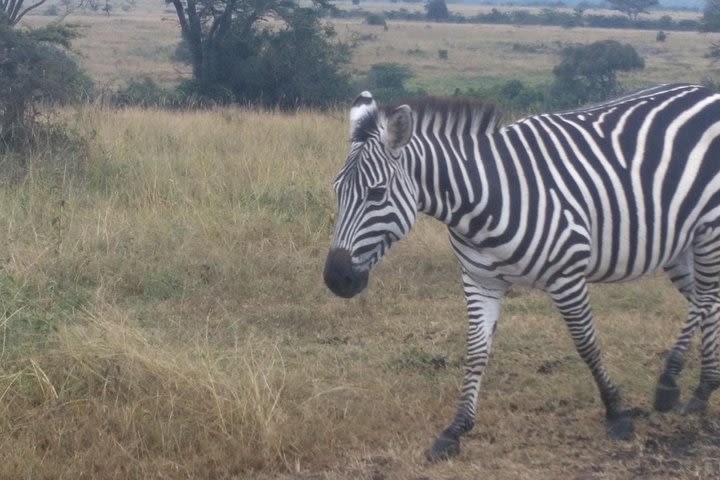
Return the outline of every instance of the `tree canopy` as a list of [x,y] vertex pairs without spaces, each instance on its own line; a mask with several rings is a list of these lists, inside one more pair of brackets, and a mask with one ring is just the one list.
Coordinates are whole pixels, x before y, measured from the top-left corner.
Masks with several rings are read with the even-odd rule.
[[703,10],[703,13],[700,24],[700,30],[707,32],[716,32],[720,31],[720,0],[706,0],[705,6]]
[[614,9],[626,14],[631,20],[636,21],[640,13],[648,13],[648,8],[659,5],[659,0],[608,0],[608,1]]
[[27,143],[38,105],[67,102],[90,89],[91,82],[79,69],[76,64],[64,51],[78,35],[75,29],[66,26],[54,25],[34,30],[16,29],[7,24],[0,24],[0,116],[0,149],[15,148]]
[[321,16],[324,9],[331,8],[326,0],[314,0],[311,7],[301,7],[293,0],[218,0],[214,2],[191,0],[166,0],[174,6],[179,21],[188,61],[192,67],[194,81],[187,88],[215,100],[249,102],[288,107],[331,104],[349,94],[348,77],[340,71],[349,60],[349,46],[338,41],[333,27],[322,23]]
[[28,3],[23,0],[0,0],[0,25],[5,24],[5,25],[14,26],[30,11],[37,8],[45,3],[48,0],[32,0]]
[[446,20],[449,18],[449,12],[445,0],[429,0],[425,6],[426,12],[426,16],[428,20],[433,20],[437,21]]
[[617,78],[617,72],[644,69],[644,60],[630,44],[622,44],[614,40],[604,40],[585,45],[567,46],[562,53],[562,60],[553,70],[555,81],[552,88],[553,94],[561,106],[575,106],[592,101],[603,100],[622,91],[620,84]]

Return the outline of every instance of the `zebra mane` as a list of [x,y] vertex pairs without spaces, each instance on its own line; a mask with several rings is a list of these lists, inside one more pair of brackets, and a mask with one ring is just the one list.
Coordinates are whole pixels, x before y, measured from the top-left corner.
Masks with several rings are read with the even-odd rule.
[[494,132],[501,127],[502,116],[494,104],[481,102],[474,99],[463,97],[418,97],[394,104],[386,105],[378,109],[371,109],[364,111],[362,116],[356,119],[357,123],[351,133],[351,141],[356,142],[363,142],[378,131],[379,122],[381,117],[386,117],[401,105],[406,104],[410,106],[415,116],[415,127],[416,131],[428,120],[440,121],[445,124],[462,125],[463,129],[462,134],[484,134]]
[[[475,99],[464,97],[420,97],[404,102],[411,107],[415,116],[416,131],[425,121],[430,119],[442,122],[446,125],[450,124],[457,128],[462,124],[463,132],[457,133],[470,134],[485,134],[493,132],[500,128],[503,117],[494,104],[481,102]],[[383,108],[384,112],[390,112],[398,106],[394,105]]]

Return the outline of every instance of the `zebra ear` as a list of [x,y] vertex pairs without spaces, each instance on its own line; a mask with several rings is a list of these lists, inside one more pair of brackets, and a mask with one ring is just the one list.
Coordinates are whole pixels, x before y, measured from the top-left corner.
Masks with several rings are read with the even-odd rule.
[[398,150],[403,148],[410,140],[413,134],[414,128],[414,122],[412,109],[407,105],[402,105],[391,112],[387,119],[387,124],[385,130],[385,143],[393,150]]
[[364,121],[368,118],[375,116],[377,112],[377,105],[369,91],[363,91],[354,101],[350,110],[350,137],[354,138],[358,136],[357,133],[362,127]]

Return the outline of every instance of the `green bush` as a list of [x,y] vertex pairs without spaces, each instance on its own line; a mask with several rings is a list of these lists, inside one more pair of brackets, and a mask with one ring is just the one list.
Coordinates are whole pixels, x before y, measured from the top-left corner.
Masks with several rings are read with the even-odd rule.
[[111,100],[114,105],[121,106],[164,107],[168,107],[187,106],[193,103],[187,96],[183,95],[181,89],[173,90],[165,89],[159,86],[154,80],[146,76],[138,79],[134,78],[129,80],[127,85],[116,92],[112,95]]
[[716,32],[720,31],[720,0],[706,0],[700,24],[700,31],[707,32]]
[[558,107],[572,107],[593,101],[601,101],[619,93],[622,89],[617,78],[617,72],[644,69],[644,61],[630,44],[621,44],[614,40],[604,40],[585,45],[575,45],[566,47],[562,53],[562,61],[552,70],[555,78],[552,90],[553,100]]
[[503,111],[510,112],[511,116],[522,115],[547,110],[547,86],[529,86],[520,81],[515,79],[511,79],[496,85],[482,89],[477,89],[471,88],[465,91],[457,89],[454,93],[455,96],[461,96],[472,97],[498,105]]
[[381,63],[372,65],[370,70],[367,75],[365,88],[371,91],[376,98],[381,101],[386,101],[408,96],[410,93],[405,86],[405,81],[411,78],[413,75],[412,71],[406,66],[395,63]]
[[46,107],[71,102],[91,93],[92,83],[61,47],[69,48],[70,40],[78,36],[73,28],[55,25],[35,30],[19,30],[0,22],[0,96],[0,151],[16,150],[31,147],[37,139],[34,136],[37,131],[37,117],[41,105]]
[[[292,109],[302,106],[329,107],[351,96],[349,75],[343,71],[350,58],[351,44],[338,40],[334,27],[322,21],[323,11],[321,2],[313,2],[313,7],[301,7],[297,3],[272,0],[255,5],[251,0],[230,1],[221,0],[214,3],[198,3],[195,9],[177,8],[185,45],[176,51],[176,55],[187,58],[193,70],[193,80],[182,84],[182,94],[219,103],[232,102]],[[215,22],[204,22],[205,18],[214,18]]]
[[60,9],[58,5],[54,4],[49,6],[42,12],[43,15],[48,16],[58,16],[60,13]]
[[429,0],[425,6],[426,12],[426,17],[428,20],[441,21],[446,21],[449,17],[449,12],[445,0]]
[[380,13],[368,13],[365,19],[365,23],[369,25],[387,27],[386,19],[384,15]]

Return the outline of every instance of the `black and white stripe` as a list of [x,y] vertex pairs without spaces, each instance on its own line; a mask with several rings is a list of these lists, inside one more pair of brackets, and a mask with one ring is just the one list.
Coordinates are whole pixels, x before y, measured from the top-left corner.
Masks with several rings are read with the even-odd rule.
[[712,391],[720,385],[717,351],[717,330],[720,301],[720,96],[701,86],[678,84],[653,87],[608,102],[566,112],[537,115],[501,127],[495,109],[468,101],[428,99],[397,107],[378,108],[368,91],[361,95],[351,109],[351,152],[335,183],[339,212],[325,271],[325,281],[334,293],[349,298],[365,288],[369,271],[390,246],[408,233],[419,210],[447,224],[451,244],[461,264],[470,322],[465,375],[457,414],[427,455],[433,460],[457,453],[460,436],[472,427],[481,378],[485,368],[502,296],[511,284],[529,285],[547,292],[563,315],[577,350],[593,374],[605,406],[611,436],[629,437],[633,424],[621,404],[619,394],[603,366],[591,316],[587,282],[624,282],[663,268],[690,303],[689,315],[659,381],[654,406],[663,412],[676,406],[679,394],[675,380],[682,368],[685,350],[696,327],[701,329],[702,372],[699,384],[682,411],[703,410]]

